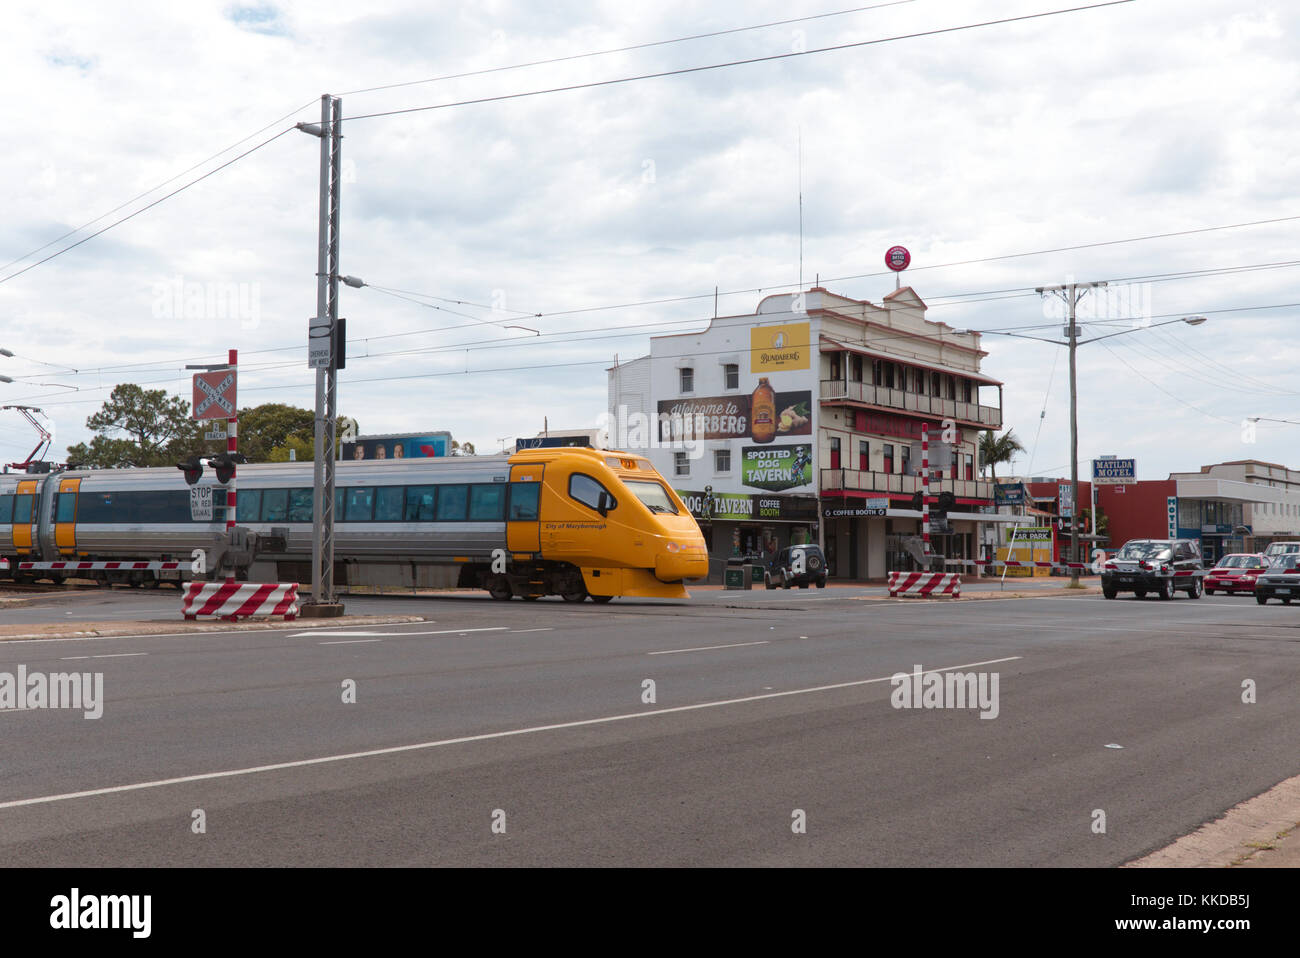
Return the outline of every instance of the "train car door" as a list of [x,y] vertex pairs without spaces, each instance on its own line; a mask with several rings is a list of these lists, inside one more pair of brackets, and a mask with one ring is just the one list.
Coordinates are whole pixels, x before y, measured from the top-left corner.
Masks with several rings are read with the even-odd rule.
[[62,479],[60,482],[54,508],[55,547],[60,555],[75,555],[75,521],[80,479]]
[[541,552],[539,514],[544,464],[540,462],[513,466],[511,470],[507,520],[507,549],[513,553],[535,554]]
[[35,506],[38,483],[36,480],[25,480],[18,483],[14,506],[12,530],[12,538],[16,553],[20,555],[31,555],[33,544],[33,523],[36,512]]

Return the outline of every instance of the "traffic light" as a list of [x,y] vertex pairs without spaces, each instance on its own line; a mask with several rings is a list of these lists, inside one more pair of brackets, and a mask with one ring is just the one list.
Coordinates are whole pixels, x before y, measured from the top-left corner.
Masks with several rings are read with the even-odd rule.
[[236,463],[229,453],[222,453],[208,460],[214,469],[218,483],[227,484],[235,474]]
[[923,507],[923,497],[921,492],[919,490],[913,494],[911,502],[911,508],[917,511],[921,511]]
[[183,471],[187,483],[193,485],[197,483],[201,477],[203,472],[203,467],[201,462],[198,457],[194,457],[177,463],[177,468]]
[[938,494],[936,510],[939,514],[945,515],[956,507],[955,496],[951,491],[945,491]]

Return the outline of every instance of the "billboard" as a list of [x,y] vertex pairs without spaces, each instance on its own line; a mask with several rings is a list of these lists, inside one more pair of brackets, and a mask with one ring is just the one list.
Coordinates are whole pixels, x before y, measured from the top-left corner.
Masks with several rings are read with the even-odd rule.
[[808,390],[774,393],[775,427],[766,439],[754,435],[751,413],[753,402],[752,395],[733,395],[665,400],[658,402],[659,436],[661,442],[688,440],[750,439],[766,441],[787,436],[811,435],[811,417],[812,393]]
[[812,484],[812,448],[810,444],[779,446],[745,446],[742,450],[741,469],[743,486],[773,491],[781,491]]
[[806,370],[810,368],[811,345],[810,340],[810,322],[792,324],[752,327],[750,331],[750,371],[755,374],[768,373],[781,370]]
[[342,443],[342,459],[350,461],[397,459],[448,456],[450,451],[450,433],[435,434],[420,434],[405,436],[363,437]]

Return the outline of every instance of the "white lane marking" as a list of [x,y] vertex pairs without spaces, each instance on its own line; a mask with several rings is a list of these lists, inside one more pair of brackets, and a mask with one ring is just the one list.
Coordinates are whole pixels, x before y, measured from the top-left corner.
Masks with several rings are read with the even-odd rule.
[[384,637],[395,637],[424,635],[463,634],[474,632],[499,631],[507,631],[507,627],[490,627],[486,628],[464,629],[456,629],[433,631],[385,632],[340,632],[317,630],[311,630],[294,634],[289,637],[302,637],[319,636],[334,637],[338,636],[347,637],[361,636]]
[[72,656],[61,657],[61,660],[74,660],[96,658],[128,657],[149,655],[145,652],[132,652],[130,653],[119,653],[90,655]]
[[512,634],[518,634],[534,632],[548,631],[552,631],[554,628],[540,628],[521,630],[510,630]]
[[672,654],[722,649],[769,644],[770,640],[757,641],[714,646],[649,652],[648,655],[655,655]]
[[[203,773],[173,778],[4,802],[0,802],[0,809],[52,803],[58,801],[136,791],[167,786],[333,763],[354,759],[374,757],[462,744],[507,738],[541,732],[569,729],[713,708],[783,697],[849,688],[892,681],[892,676],[888,676],[799,689],[766,693],[730,699],[530,727],[313,758],[217,772]],[[1020,660],[1023,656],[1011,656],[997,659],[925,670],[920,674],[939,673]],[[911,675],[916,673],[901,672],[893,674]]]
[[350,644],[357,644],[381,642],[383,640],[379,638],[370,638],[368,639],[340,640],[336,641],[332,641],[317,643],[323,645]]

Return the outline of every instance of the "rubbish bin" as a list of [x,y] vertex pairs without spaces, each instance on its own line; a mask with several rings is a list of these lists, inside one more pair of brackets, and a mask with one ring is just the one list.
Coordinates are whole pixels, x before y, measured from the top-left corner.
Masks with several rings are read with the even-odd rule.
[[728,566],[724,571],[724,587],[729,590],[734,589],[744,589],[748,587],[748,578],[747,571],[748,567],[744,566]]

